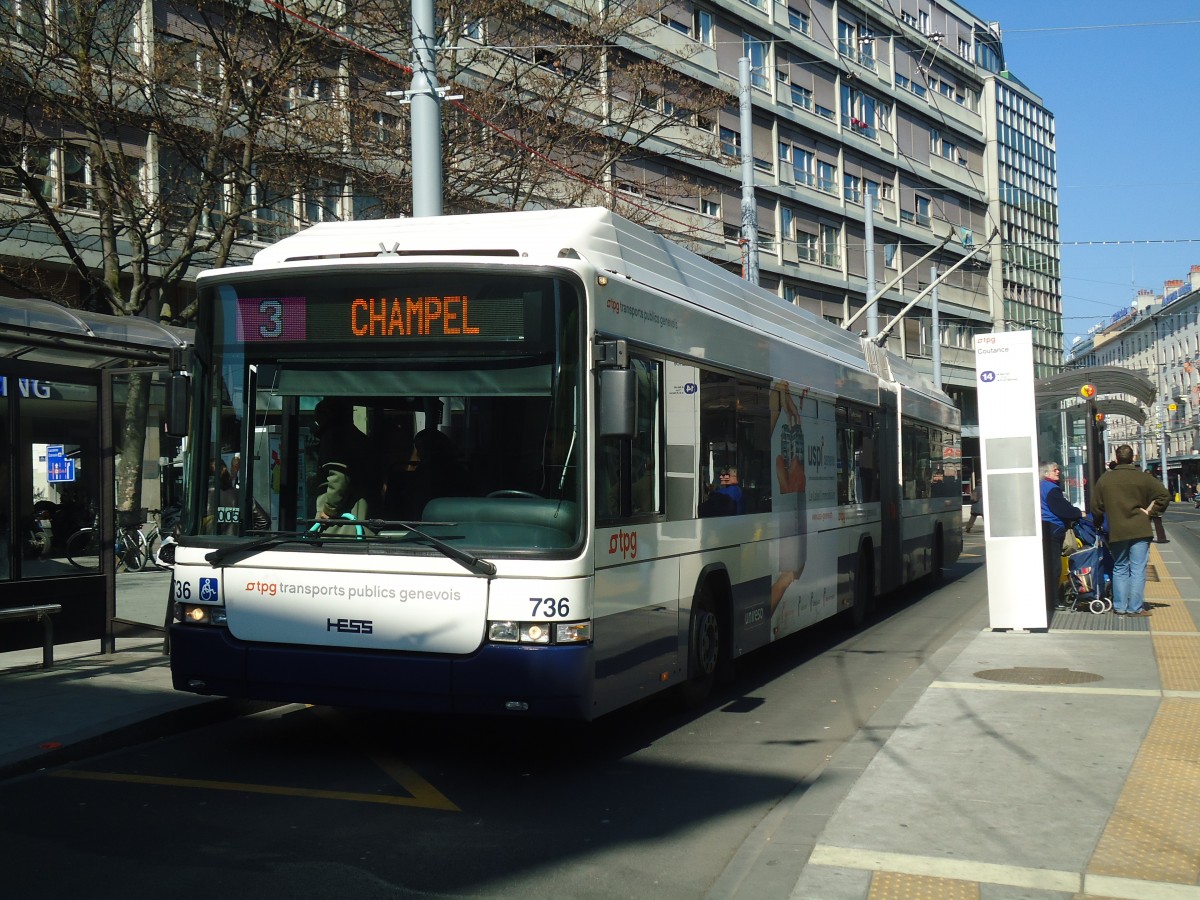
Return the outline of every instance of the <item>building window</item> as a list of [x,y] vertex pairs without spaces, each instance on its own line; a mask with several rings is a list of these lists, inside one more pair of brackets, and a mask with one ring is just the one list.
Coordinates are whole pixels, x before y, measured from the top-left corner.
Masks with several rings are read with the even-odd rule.
[[478,43],[485,43],[487,34],[485,21],[481,18],[470,21],[464,24],[463,31],[463,36]]
[[698,9],[695,13],[693,27],[693,37],[698,41],[709,46],[713,46],[713,17],[711,13],[702,9]]
[[839,229],[834,225],[821,224],[820,229],[820,264],[825,267],[840,268]]
[[845,199],[853,203],[862,203],[862,198],[859,186],[859,179],[855,176],[848,174],[844,174],[844,185],[843,194]]
[[769,85],[766,70],[768,63],[768,43],[754,38],[751,34],[743,33],[743,55],[750,60],[751,71],[750,76],[752,86],[762,90],[769,90]]
[[788,22],[791,29],[806,35],[811,34],[811,21],[808,13],[789,6],[788,9]]
[[691,36],[691,29],[688,24],[677,19],[665,12],[659,15],[661,24],[672,30],[685,35]]
[[823,192],[832,194],[836,193],[836,166],[829,162],[822,160],[817,160],[817,189]]
[[55,197],[52,161],[53,157],[51,147],[46,144],[28,144],[18,148],[0,150],[5,157],[10,153],[15,153],[19,158],[14,161],[15,165],[22,167],[33,183],[32,187],[25,187],[8,166],[0,166],[0,192],[6,195],[30,199],[32,190],[48,202],[53,202]]
[[796,242],[798,259],[809,262],[817,262],[817,236],[806,232],[802,232],[797,235]]
[[793,148],[793,174],[795,183],[811,187],[815,187],[815,177],[814,173],[815,157],[812,152],[798,148]]
[[95,207],[94,196],[95,187],[89,154],[84,148],[68,144],[63,146],[60,156],[62,176],[61,180],[62,202],[66,206],[84,209],[91,209]]
[[838,20],[839,36],[838,48],[841,55],[851,59],[867,68],[874,70],[875,66],[873,47],[873,35],[868,29],[861,25],[843,20]]
[[337,221],[341,219],[342,187],[340,183],[323,179],[317,179],[307,189],[304,196],[304,206],[305,222],[313,223]]
[[740,155],[740,134],[732,129],[721,125],[719,132],[719,137],[722,154],[735,157]]

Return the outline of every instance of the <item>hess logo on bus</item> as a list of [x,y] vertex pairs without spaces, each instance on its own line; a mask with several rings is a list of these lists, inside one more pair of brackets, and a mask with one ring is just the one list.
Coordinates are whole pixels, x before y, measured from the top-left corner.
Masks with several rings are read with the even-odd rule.
[[360,634],[369,635],[373,633],[373,620],[353,619],[340,618],[338,619],[327,619],[327,631],[336,631],[340,633]]

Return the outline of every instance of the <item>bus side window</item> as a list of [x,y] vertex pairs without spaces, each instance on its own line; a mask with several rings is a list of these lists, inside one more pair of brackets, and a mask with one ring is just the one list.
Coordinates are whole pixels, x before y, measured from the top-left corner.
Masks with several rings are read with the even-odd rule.
[[[770,393],[765,383],[740,382],[732,377],[703,370],[700,375],[700,459],[698,513],[700,517],[770,511],[773,463],[770,451]],[[721,501],[721,491],[732,494],[734,501],[733,508]],[[732,473],[733,479],[721,478]]]
[[857,407],[838,406],[838,457],[837,466],[838,488],[838,504],[843,505],[853,505],[878,501],[878,475],[876,461],[876,441],[873,415]]

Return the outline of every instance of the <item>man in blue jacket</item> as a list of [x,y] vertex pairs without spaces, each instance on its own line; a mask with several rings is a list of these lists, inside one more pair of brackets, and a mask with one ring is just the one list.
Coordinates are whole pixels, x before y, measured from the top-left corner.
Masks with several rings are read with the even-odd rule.
[[1045,596],[1048,623],[1052,618],[1055,608],[1060,604],[1059,585],[1062,574],[1062,546],[1067,530],[1076,521],[1083,517],[1082,511],[1075,507],[1067,500],[1060,487],[1061,469],[1057,462],[1043,462],[1040,467],[1041,480],[1040,486]]
[[1115,452],[1116,466],[1099,479],[1093,491],[1093,505],[1097,512],[1103,513],[1107,523],[1109,546],[1114,558],[1113,587],[1113,610],[1116,615],[1149,616],[1149,611],[1144,608],[1145,577],[1151,536],[1151,518],[1162,515],[1170,501],[1170,496],[1163,483],[1134,465],[1132,446],[1124,444],[1117,447]]

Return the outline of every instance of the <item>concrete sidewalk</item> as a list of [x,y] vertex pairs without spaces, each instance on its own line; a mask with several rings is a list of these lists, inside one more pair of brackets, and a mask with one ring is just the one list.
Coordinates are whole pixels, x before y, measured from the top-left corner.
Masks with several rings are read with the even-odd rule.
[[[0,654],[0,778],[45,767],[55,765],[145,736],[152,737],[187,728],[240,708],[231,701],[215,700],[172,690],[168,657],[164,655],[162,637],[117,638],[115,654],[103,654],[101,640],[55,645],[52,669],[42,669],[42,648]],[[118,574],[116,614],[124,620],[162,627],[171,574],[168,570]]]
[[[798,900],[880,900],[887,898],[981,898],[985,900],[1102,898],[1200,900],[1200,637],[1194,613],[1200,602],[1191,568],[1167,545],[1152,545],[1147,604],[1154,612],[1147,620],[1059,610],[1047,634],[964,630],[906,682],[842,751],[740,850],[741,861],[709,897],[789,897]],[[980,549],[983,537],[974,535],[967,551]]]

